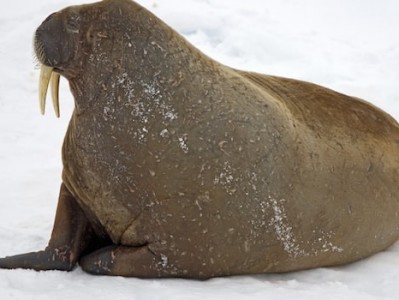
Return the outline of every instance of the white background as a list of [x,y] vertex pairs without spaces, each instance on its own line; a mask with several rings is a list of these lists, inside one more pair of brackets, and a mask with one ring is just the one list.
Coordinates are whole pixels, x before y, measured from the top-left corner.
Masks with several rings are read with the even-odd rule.
[[[399,119],[399,2],[395,0],[202,0],[142,0],[138,1],[160,17],[207,54],[223,63],[239,68],[311,81],[370,101]],[[34,30],[49,14],[66,6],[80,3],[72,0],[51,1],[10,0],[1,2],[0,17],[0,257],[45,248],[51,232],[61,175],[61,145],[73,104],[65,79],[61,87],[61,119],[56,120],[50,106],[45,117],[40,116],[37,96],[38,72],[32,53],[32,38]],[[389,249],[370,258],[348,266],[299,272],[282,275],[264,275],[214,279],[206,281],[174,280],[146,280],[90,276],[84,273],[78,268],[72,272],[37,272],[26,270],[0,270],[0,299],[230,299],[363,299],[399,299],[399,243]]]

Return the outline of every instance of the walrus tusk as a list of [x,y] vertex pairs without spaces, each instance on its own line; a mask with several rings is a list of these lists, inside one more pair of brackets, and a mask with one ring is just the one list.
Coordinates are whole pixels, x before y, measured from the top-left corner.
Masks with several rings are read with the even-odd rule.
[[56,116],[58,117],[60,116],[59,107],[59,85],[60,75],[54,72],[52,67],[49,67],[42,64],[41,69],[39,83],[39,91],[40,109],[42,114],[44,115],[45,111],[46,99],[48,87],[51,81],[51,91],[53,100],[53,104]]
[[55,113],[56,117],[58,118],[60,117],[59,98],[59,90],[60,74],[56,73],[57,72],[52,72],[51,79],[50,79],[52,98],[53,102],[53,106]]
[[42,64],[41,69],[39,83],[39,93],[40,107],[42,115],[44,115],[45,111],[46,98],[48,87],[53,69],[52,67],[48,67]]

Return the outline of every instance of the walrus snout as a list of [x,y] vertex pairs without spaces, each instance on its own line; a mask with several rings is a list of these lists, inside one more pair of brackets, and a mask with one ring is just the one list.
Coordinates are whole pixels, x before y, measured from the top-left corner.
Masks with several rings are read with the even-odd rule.
[[34,35],[34,51],[39,62],[42,64],[39,82],[39,96],[41,113],[44,114],[48,85],[51,84],[51,91],[53,100],[53,104],[56,116],[59,117],[60,113],[59,110],[59,98],[58,94],[60,75],[52,70],[56,67],[57,69],[62,65],[63,59],[62,60],[63,51],[62,30],[60,25],[61,21],[57,17],[57,13],[53,13],[43,21],[43,23],[39,26]]
[[34,50],[37,58],[39,62],[47,66],[55,67],[60,65],[62,61],[62,30],[56,17],[56,13],[46,18],[46,20],[39,26],[34,35]]

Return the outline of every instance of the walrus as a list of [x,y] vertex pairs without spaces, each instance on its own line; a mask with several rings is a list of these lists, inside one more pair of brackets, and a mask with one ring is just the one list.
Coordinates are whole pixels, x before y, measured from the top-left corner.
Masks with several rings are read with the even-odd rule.
[[62,181],[52,235],[45,250],[0,259],[0,268],[27,268],[37,270],[73,270],[76,264],[89,273],[147,278],[165,277],[204,278],[233,275],[281,272],[340,265],[360,260],[386,248],[397,240],[399,232],[399,130],[398,123],[386,113],[366,102],[308,82],[237,70],[217,62],[203,54],[150,12],[130,0],[107,0],[92,4],[68,7],[48,17],[35,32],[34,49],[41,65],[40,94],[41,109],[44,114],[47,87],[51,86],[55,111],[59,115],[58,84],[61,76],[68,80],[76,103],[64,141]]

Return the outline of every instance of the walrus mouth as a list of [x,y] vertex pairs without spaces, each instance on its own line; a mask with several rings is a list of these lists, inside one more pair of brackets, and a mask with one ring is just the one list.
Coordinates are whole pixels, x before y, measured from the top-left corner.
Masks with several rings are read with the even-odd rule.
[[41,67],[39,83],[39,91],[40,109],[43,116],[45,113],[46,98],[49,84],[51,85],[51,89],[52,99],[54,109],[56,117],[58,118],[60,117],[59,100],[59,88],[60,74],[54,72],[54,68],[43,65]]

